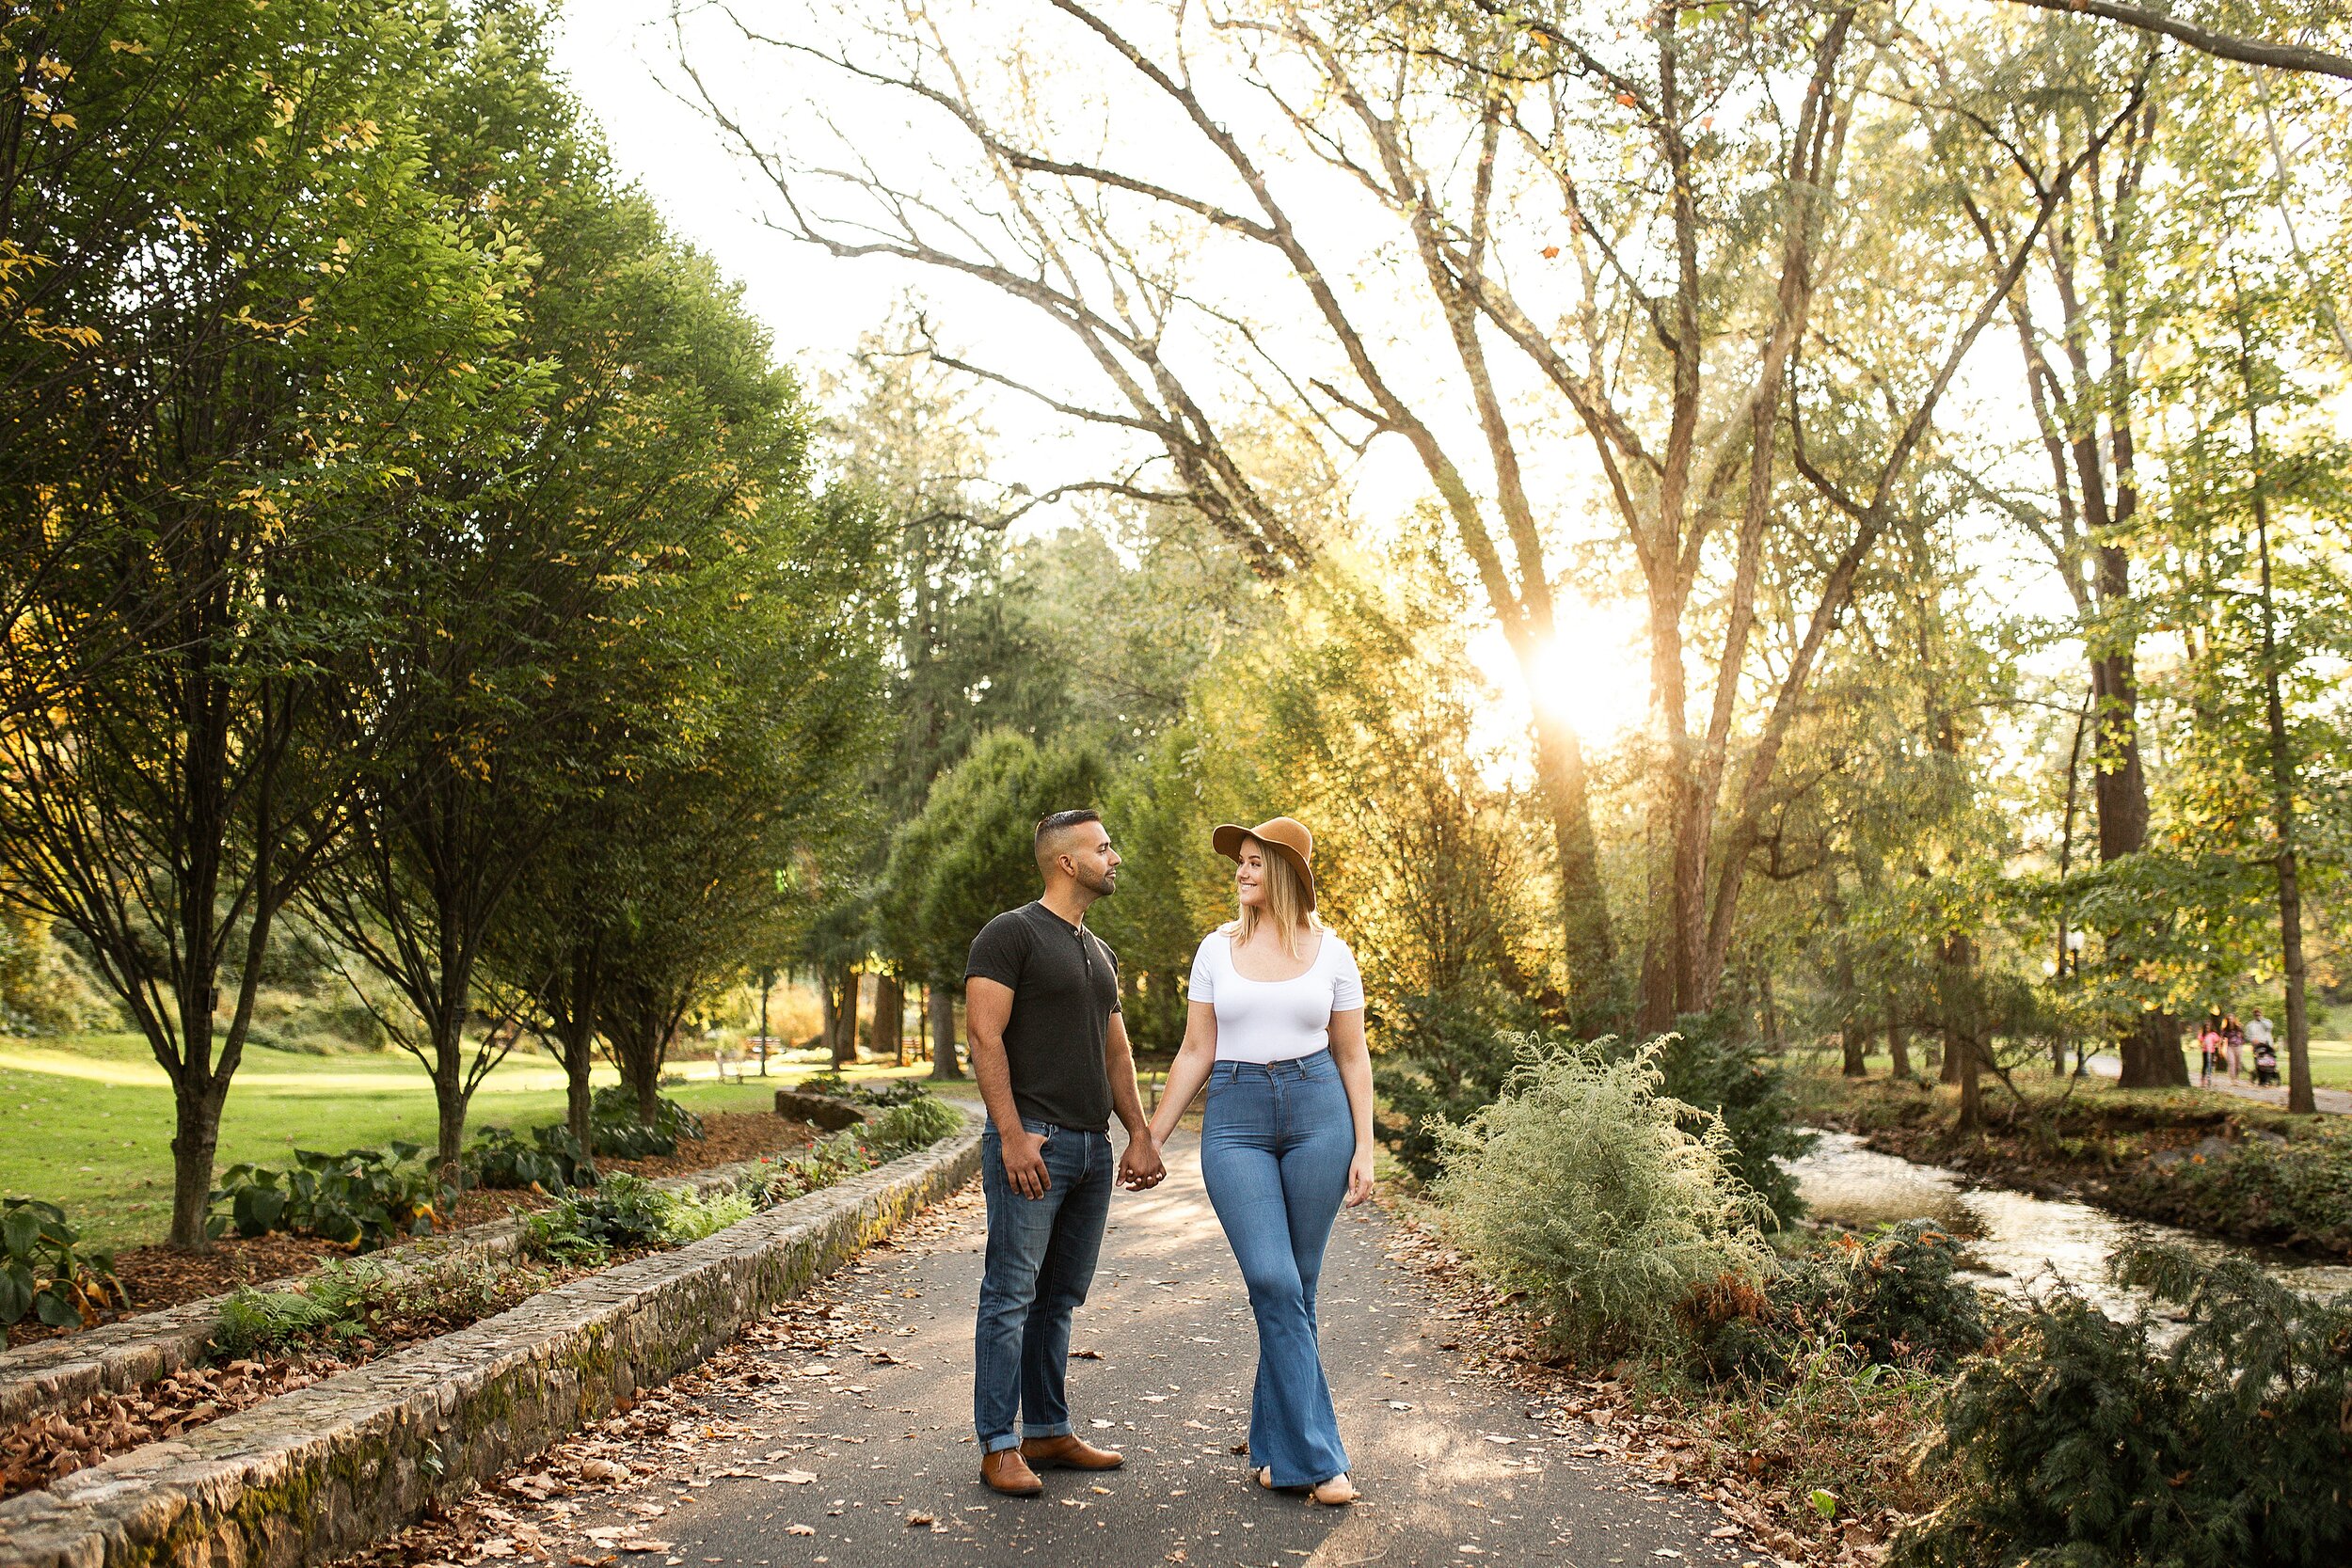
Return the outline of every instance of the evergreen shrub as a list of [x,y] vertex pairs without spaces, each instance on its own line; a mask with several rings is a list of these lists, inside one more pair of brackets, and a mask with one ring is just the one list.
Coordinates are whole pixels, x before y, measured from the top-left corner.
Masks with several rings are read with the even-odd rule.
[[1957,1277],[1962,1249],[1959,1240],[1928,1221],[1913,1220],[1883,1227],[1866,1238],[1844,1236],[1778,1262],[1761,1280],[1736,1275],[1700,1283],[1677,1309],[1697,1368],[1717,1382],[1739,1378],[1768,1386],[1786,1383],[1806,1358],[1825,1346],[1847,1346],[1867,1365],[1893,1366],[1912,1370],[1947,1372],[1985,1345],[1991,1329],[1980,1292]]
[[2063,1564],[2070,1568],[2328,1568],[2352,1560],[2352,1307],[2296,1294],[2242,1258],[2206,1263],[2174,1248],[2141,1247],[2118,1256],[2115,1277],[2184,1312],[2187,1328],[2168,1347],[2158,1345],[2144,1320],[2112,1321],[2072,1291],[2055,1291],[2033,1307],[2003,1353],[1971,1364],[1947,1396],[1942,1437],[1927,1462],[1957,1467],[1960,1483],[1951,1501],[1897,1535],[1891,1560],[1897,1568],[1976,1568],[1979,1564]]
[[1441,1168],[1435,1189],[1449,1229],[1481,1274],[1502,1289],[1524,1291],[1551,1340],[1562,1349],[1600,1354],[1673,1342],[1680,1335],[1675,1309],[1700,1284],[1727,1277],[1761,1281],[1772,1260],[1756,1227],[1770,1210],[1735,1174],[1733,1150],[1719,1120],[1664,1094],[1658,1042],[1620,1055],[1609,1041],[1590,1046],[1551,1043],[1529,1035],[1515,1041],[1519,1059],[1498,1100],[1459,1123],[1433,1123]]

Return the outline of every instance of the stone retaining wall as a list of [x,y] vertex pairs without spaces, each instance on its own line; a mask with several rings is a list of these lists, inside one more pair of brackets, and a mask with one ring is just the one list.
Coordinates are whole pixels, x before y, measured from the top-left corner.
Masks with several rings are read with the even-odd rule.
[[966,1130],[926,1150],[750,1218],[689,1246],[645,1258],[551,1290],[502,1315],[67,1477],[50,1489],[0,1503],[0,1568],[125,1568],[169,1562],[201,1568],[288,1568],[332,1560],[420,1518],[434,1498],[475,1485],[612,1409],[616,1400],[674,1375],[727,1342],[741,1325],[966,1180],[977,1169],[979,1129],[968,1112]]
[[[0,1426],[16,1421],[43,1410],[70,1405],[103,1391],[124,1392],[204,1359],[227,1296],[222,1294],[0,1352]],[[368,1256],[396,1275],[456,1257],[478,1255],[488,1260],[516,1257],[520,1248],[520,1224],[512,1218],[437,1237],[426,1238]],[[755,1159],[659,1180],[656,1185],[703,1194],[734,1186],[740,1175],[761,1163]],[[260,1285],[263,1291],[290,1291],[306,1275],[294,1275]]]

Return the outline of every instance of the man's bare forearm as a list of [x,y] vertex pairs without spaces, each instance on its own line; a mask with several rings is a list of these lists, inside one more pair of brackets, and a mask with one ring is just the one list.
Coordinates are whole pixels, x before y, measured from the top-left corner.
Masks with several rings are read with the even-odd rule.
[[1117,1117],[1132,1137],[1145,1136],[1148,1132],[1148,1123],[1142,1105],[1131,1051],[1123,1027],[1115,1016],[1105,1049],[1105,1065]]
[[1000,1037],[991,1037],[973,1029],[968,1036],[967,1048],[977,1085],[989,1116],[1002,1136],[1022,1131],[1021,1119],[1011,1088],[1008,1055]]

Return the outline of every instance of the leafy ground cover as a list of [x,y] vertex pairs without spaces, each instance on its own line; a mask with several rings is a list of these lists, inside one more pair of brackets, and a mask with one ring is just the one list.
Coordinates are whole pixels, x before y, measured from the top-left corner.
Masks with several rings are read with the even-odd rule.
[[[159,1240],[169,1219],[172,1105],[168,1085],[138,1037],[118,1034],[27,1040],[0,1037],[0,1112],[9,1135],[0,1141],[0,1196],[30,1196],[60,1205],[90,1245],[129,1249]],[[429,1080],[412,1059],[396,1053],[325,1056],[262,1050],[250,1052],[224,1112],[218,1159],[222,1169],[241,1162],[284,1165],[294,1147],[337,1150],[407,1140],[432,1145],[436,1117]],[[542,1056],[512,1059],[487,1077],[474,1101],[474,1126],[557,1121],[564,1111],[561,1069]],[[782,1076],[736,1084],[697,1079],[664,1090],[698,1115],[767,1110]],[[616,1081],[608,1069],[599,1069],[598,1083]]]
[[2077,1196],[2121,1212],[2226,1238],[2281,1246],[2314,1256],[2352,1256],[2352,1117],[2298,1117],[2218,1092],[2122,1090],[2099,1078],[2063,1084],[2026,1073],[2014,1078],[2022,1098],[1988,1089],[1988,1128],[1979,1135],[1955,1134],[1956,1090],[1876,1078],[1847,1080],[1830,1072],[1798,1074],[1794,1084],[1802,1116],[1861,1135],[1870,1147],[2042,1195]]

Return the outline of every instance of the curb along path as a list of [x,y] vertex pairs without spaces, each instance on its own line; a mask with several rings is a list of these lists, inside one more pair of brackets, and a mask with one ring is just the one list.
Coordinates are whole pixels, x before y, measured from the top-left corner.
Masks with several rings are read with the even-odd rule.
[[1169,1149],[1169,1181],[1151,1195],[1118,1195],[1095,1290],[1073,1336],[1073,1412],[1083,1434],[1125,1449],[1128,1466],[1104,1476],[1048,1471],[1041,1499],[1000,1498],[979,1485],[970,1429],[971,1321],[984,1242],[977,1184],[749,1332],[713,1361],[431,1524],[366,1554],[368,1567],[534,1560],[558,1564],[865,1568],[1085,1564],[1091,1568],[1341,1568],[1486,1564],[1575,1568],[1756,1561],[1710,1501],[1645,1482],[1613,1459],[1591,1456],[1590,1431],[1534,1419],[1525,1398],[1457,1366],[1435,1302],[1413,1273],[1385,1256],[1391,1225],[1372,1208],[1342,1213],[1320,1290],[1326,1354],[1365,1504],[1336,1512],[1259,1490],[1233,1447],[1245,1437],[1256,1344],[1245,1293],[1200,1183],[1196,1145],[1188,1136]]
[[971,1126],[930,1148],[741,1221],[701,1241],[561,1285],[503,1314],[66,1477],[51,1488],[0,1502],[0,1566],[108,1568],[148,1563],[303,1564],[352,1550],[612,1409],[733,1340],[741,1325],[966,1180],[977,1167],[977,1130]]

